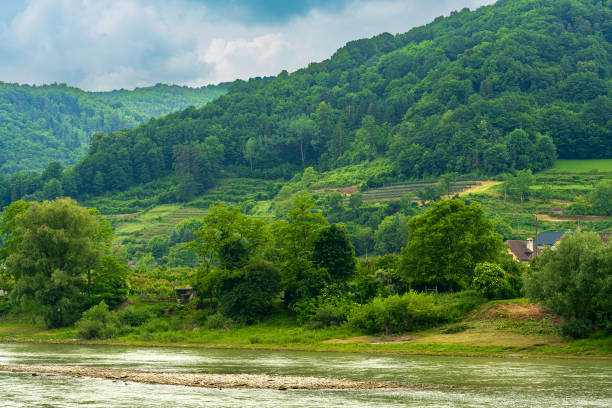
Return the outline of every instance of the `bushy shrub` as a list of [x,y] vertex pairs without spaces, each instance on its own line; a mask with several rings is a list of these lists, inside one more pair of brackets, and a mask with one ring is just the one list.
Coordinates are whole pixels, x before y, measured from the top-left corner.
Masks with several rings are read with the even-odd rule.
[[316,324],[324,327],[331,326],[336,326],[344,323],[347,319],[350,308],[345,305],[341,305],[339,306],[331,304],[323,304],[318,307],[312,319]]
[[434,296],[430,295],[413,292],[409,292],[402,295],[396,295],[385,298],[375,298],[372,302],[354,309],[348,318],[349,324],[356,328],[362,329],[369,333],[378,333],[383,332],[387,334],[402,332],[420,327],[426,327],[440,322],[444,320],[440,308],[435,302]]
[[217,314],[210,315],[206,320],[204,327],[210,330],[230,329],[235,326],[233,319],[227,317],[220,313],[215,313]]
[[315,326],[324,326],[339,325],[345,322],[354,304],[347,294],[345,285],[341,284],[332,284],[322,289],[321,294],[315,297],[307,298],[303,299],[296,303],[293,309],[296,312],[298,323],[310,322],[315,324]]
[[7,301],[0,300],[0,316],[2,316],[6,314],[11,310],[12,306],[12,304]]
[[478,264],[475,268],[474,273],[473,285],[477,292],[489,299],[501,299],[505,297],[504,295],[510,292],[510,287],[505,275],[504,270],[497,264],[486,262]]
[[84,312],[82,317],[76,324],[79,334],[82,338],[89,339],[103,339],[113,337],[120,333],[120,327],[119,318],[117,314],[109,310],[107,304],[103,301]]
[[123,325],[133,327],[141,326],[142,325],[151,318],[153,317],[153,313],[149,310],[142,309],[138,310],[133,307],[129,307],[120,312],[120,320]]
[[473,290],[459,292],[436,294],[434,297],[436,303],[440,308],[441,314],[446,322],[456,322],[462,320],[466,314],[488,300]]

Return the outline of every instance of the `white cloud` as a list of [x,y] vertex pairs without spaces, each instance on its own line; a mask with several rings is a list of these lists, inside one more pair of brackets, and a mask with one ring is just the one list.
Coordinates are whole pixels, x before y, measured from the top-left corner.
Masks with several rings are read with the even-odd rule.
[[281,61],[275,61],[280,55],[289,45],[280,33],[275,33],[256,37],[249,41],[244,39],[232,40],[226,40],[222,38],[217,38],[212,40],[207,48],[201,58],[203,62],[214,65],[214,75],[211,82],[231,81],[236,78],[245,78],[257,76],[267,72],[270,68],[271,62],[277,63]]
[[418,0],[355,0],[342,9],[335,11],[311,9],[307,14],[279,23],[260,24],[246,23],[192,1],[134,0],[30,0],[25,9],[0,29],[0,80],[5,82],[38,83],[64,82],[86,89],[101,90],[149,85],[159,82],[184,84],[195,86],[256,76],[274,75],[284,69],[291,71],[328,57],[347,41],[371,36],[385,31],[397,33],[428,22],[440,14],[448,14],[451,10],[493,3],[493,0],[446,0],[425,2]]

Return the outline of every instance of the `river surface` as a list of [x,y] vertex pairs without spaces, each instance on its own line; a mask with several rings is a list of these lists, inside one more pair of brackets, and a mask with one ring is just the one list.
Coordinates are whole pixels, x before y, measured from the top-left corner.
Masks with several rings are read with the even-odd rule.
[[441,385],[438,389],[416,390],[350,391],[226,390],[130,383],[110,380],[56,376],[38,376],[0,372],[0,407],[179,407],[184,408],[208,406],[215,407],[344,407],[607,407],[612,407],[612,362],[589,360],[523,359],[369,355],[365,354],[192,349],[62,345],[0,344],[0,364],[33,364],[88,365],[149,370],[218,373],[256,373],[400,381]]

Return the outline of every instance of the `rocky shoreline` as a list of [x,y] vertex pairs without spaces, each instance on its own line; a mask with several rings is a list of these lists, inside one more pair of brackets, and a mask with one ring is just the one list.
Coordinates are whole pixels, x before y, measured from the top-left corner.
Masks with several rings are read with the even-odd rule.
[[76,377],[84,377],[105,379],[117,381],[210,388],[229,389],[264,389],[287,390],[366,390],[389,389],[427,389],[440,388],[439,385],[405,383],[406,382],[376,381],[310,377],[270,375],[264,374],[213,374],[201,373],[145,371],[141,370],[86,366],[42,365],[0,365],[0,372],[23,373],[34,375],[62,375]]

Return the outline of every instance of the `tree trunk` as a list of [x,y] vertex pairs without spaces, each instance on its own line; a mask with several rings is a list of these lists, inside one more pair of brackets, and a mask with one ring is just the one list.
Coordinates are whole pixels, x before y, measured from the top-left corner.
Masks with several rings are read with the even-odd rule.
[[303,144],[303,140],[301,140],[300,143],[300,151],[301,155],[302,167],[304,166],[305,160],[305,154]]

